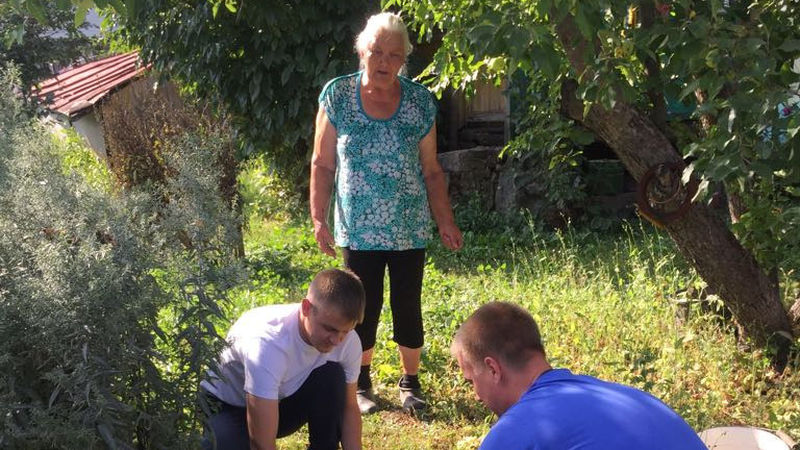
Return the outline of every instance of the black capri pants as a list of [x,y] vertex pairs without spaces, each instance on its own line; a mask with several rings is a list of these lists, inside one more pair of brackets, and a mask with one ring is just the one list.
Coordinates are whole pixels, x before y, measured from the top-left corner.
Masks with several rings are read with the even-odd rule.
[[352,250],[343,247],[344,264],[360,278],[365,290],[366,300],[364,319],[355,329],[360,338],[364,351],[371,349],[375,346],[377,328],[383,303],[383,286],[385,269],[388,265],[390,285],[390,301],[393,323],[393,340],[399,345],[414,349],[422,347],[424,340],[421,306],[421,294],[425,257],[425,249],[414,249],[399,251],[373,250]]

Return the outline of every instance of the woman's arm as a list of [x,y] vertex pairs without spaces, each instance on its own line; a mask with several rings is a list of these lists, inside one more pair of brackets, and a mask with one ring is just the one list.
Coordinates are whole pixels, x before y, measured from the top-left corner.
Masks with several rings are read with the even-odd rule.
[[336,256],[334,239],[327,224],[328,206],[330,201],[334,180],[336,165],[336,130],[328,118],[324,109],[321,105],[317,113],[314,143],[314,150],[311,162],[310,199],[310,209],[315,238],[322,252],[332,257]]
[[421,165],[430,206],[435,221],[443,244],[449,249],[454,250],[460,249],[463,243],[462,235],[455,223],[451,206],[449,201],[445,177],[437,158],[436,135],[436,125],[434,124],[429,132],[419,143]]

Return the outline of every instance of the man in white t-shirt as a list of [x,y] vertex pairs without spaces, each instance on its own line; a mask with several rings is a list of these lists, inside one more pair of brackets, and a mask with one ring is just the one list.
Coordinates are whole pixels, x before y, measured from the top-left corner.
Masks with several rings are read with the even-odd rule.
[[245,312],[230,329],[227,338],[229,345],[221,354],[217,373],[210,372],[210,378],[200,384],[215,410],[207,422],[212,433],[204,442],[204,449],[274,449],[277,438],[289,435],[308,423],[310,450],[338,449],[340,441],[344,450],[361,449],[361,420],[356,398],[356,382],[359,375],[362,347],[353,327],[363,319],[365,299],[361,281],[351,272],[330,268],[317,274],[311,284],[306,297],[298,304],[264,306]]

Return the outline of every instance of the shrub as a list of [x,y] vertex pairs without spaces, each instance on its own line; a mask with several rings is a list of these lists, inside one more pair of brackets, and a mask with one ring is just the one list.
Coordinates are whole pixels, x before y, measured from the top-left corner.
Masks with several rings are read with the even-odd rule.
[[[218,352],[222,341],[213,327],[227,303],[226,290],[239,280],[230,233],[238,222],[220,193],[215,155],[225,140],[221,130],[208,129],[186,134],[164,144],[174,149],[170,162],[176,173],[161,186],[159,195],[136,188],[112,197],[74,172],[65,174],[57,145],[45,129],[19,115],[19,106],[11,89],[15,75],[13,68],[0,74],[0,184],[0,365],[0,448],[195,448],[201,416],[195,401],[195,387]],[[178,235],[189,236],[193,246],[187,247],[174,238]],[[154,199],[166,193],[167,202]]]
[[290,217],[300,220],[307,220],[308,209],[305,203],[308,195],[307,190],[301,194],[296,190],[287,188],[285,181],[282,182],[276,170],[272,168],[266,157],[258,156],[250,159],[243,166],[238,177],[244,217],[263,219],[271,218],[276,219]]

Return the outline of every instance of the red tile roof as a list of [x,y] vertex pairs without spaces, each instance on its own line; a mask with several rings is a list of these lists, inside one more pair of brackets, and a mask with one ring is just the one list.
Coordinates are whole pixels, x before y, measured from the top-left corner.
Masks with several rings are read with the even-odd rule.
[[52,78],[39,83],[35,91],[37,97],[47,103],[46,107],[50,110],[72,117],[85,109],[90,107],[107,95],[111,90],[120,86],[137,77],[150,67],[140,65],[138,53],[136,51],[110,57],[82,65],[63,72]]

